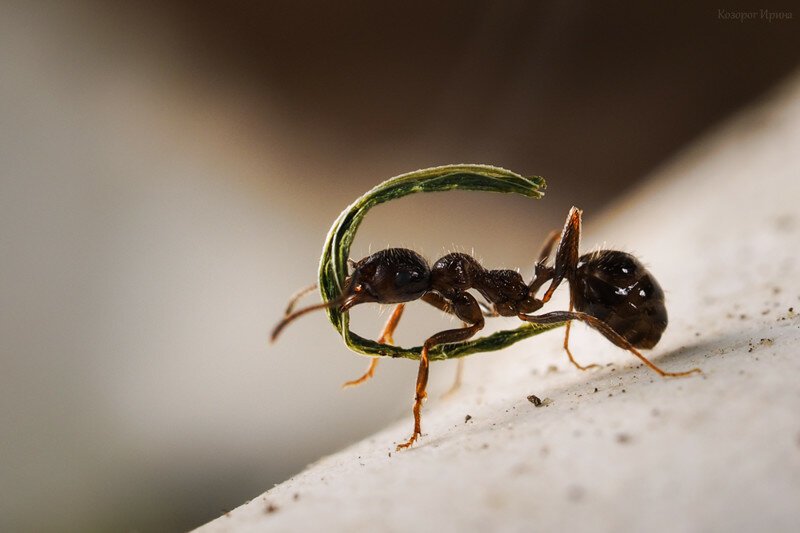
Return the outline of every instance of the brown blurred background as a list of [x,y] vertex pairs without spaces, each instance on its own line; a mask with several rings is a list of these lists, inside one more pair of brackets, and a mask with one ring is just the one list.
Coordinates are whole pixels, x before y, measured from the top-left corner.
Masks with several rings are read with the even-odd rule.
[[[601,208],[721,119],[759,96],[798,67],[800,36],[796,21],[725,20],[718,10],[789,10],[781,5],[734,6],[702,1],[663,5],[519,2],[453,2],[409,4],[252,2],[40,3],[0,2],[0,461],[0,530],[183,530],[200,524],[297,472],[306,464],[407,414],[416,367],[400,362],[382,364],[375,381],[355,391],[339,392],[339,383],[359,375],[366,361],[348,353],[321,315],[301,320],[272,348],[265,341],[292,290],[314,280],[320,245],[333,218],[354,198],[383,179],[420,167],[459,162],[489,163],[548,178],[547,198],[541,200],[458,192],[404,199],[371,212],[353,248],[354,257],[388,244],[415,247],[431,259],[450,249],[473,250],[489,266],[520,267],[527,277],[540,241],[574,203],[585,209],[587,228]],[[439,317],[434,311],[411,307],[396,337],[401,344],[420,341]],[[373,335],[381,321],[373,309],[354,312],[355,330]]]

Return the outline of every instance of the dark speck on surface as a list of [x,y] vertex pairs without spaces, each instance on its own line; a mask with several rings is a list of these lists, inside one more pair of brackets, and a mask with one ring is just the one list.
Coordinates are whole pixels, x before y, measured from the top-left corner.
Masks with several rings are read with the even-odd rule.
[[267,514],[271,514],[278,511],[279,507],[272,503],[269,503],[266,508],[265,511]]
[[465,423],[469,422],[472,418],[472,416],[468,414],[465,417],[464,421]]
[[631,436],[625,433],[620,433],[616,435],[616,441],[621,444],[625,444],[629,443],[631,440]]
[[542,405],[542,400],[538,397],[535,395],[528,395],[527,400],[537,407],[541,407]]

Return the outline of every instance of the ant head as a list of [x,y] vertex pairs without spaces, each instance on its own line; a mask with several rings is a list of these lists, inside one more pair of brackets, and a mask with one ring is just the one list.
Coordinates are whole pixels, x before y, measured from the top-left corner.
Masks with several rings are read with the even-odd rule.
[[340,310],[345,311],[357,304],[370,302],[387,303],[400,303],[419,299],[430,287],[430,269],[425,259],[414,251],[400,248],[390,248],[375,253],[353,264],[353,272],[347,279],[343,295],[344,299]]
[[371,302],[384,303],[400,303],[419,299],[430,287],[430,269],[425,259],[415,252],[405,249],[387,249],[375,253],[353,264],[353,272],[346,280],[344,289],[339,297],[334,300],[310,306],[293,312],[287,311],[287,315],[273,329],[270,339],[274,342],[285,326],[301,316],[316,310],[337,307],[343,312],[358,304]]

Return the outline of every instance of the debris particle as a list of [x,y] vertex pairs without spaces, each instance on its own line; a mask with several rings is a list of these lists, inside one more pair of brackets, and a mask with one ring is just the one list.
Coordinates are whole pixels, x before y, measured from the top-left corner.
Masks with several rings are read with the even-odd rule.
[[630,435],[629,435],[625,433],[620,433],[616,435],[616,441],[621,444],[625,444],[629,443],[631,439]]
[[594,389],[594,393],[597,393],[599,390],[596,386]]
[[541,399],[535,395],[531,395],[527,397],[528,401],[532,403],[536,407],[547,406],[554,402],[552,399],[548,398]]
[[468,414],[465,417],[464,421],[465,423],[469,422],[472,418],[472,416]]
[[748,353],[752,353],[754,350],[760,346],[771,346],[774,344],[774,340],[770,338],[761,338],[756,344],[752,340],[747,342],[749,346]]
[[293,496],[293,500],[295,501],[299,500],[300,496],[300,494],[298,493],[294,493]]
[[747,315],[745,314],[740,314],[739,316],[740,320],[745,320],[747,319]]
[[265,511],[267,514],[271,514],[278,511],[279,507],[272,503],[269,503],[266,508]]
[[488,443],[484,443],[481,447],[481,449],[487,449],[489,448],[489,444]]
[[621,391],[622,393],[626,393],[626,389],[622,389]]
[[547,373],[554,373],[558,372],[558,367],[555,365],[549,365],[547,368]]

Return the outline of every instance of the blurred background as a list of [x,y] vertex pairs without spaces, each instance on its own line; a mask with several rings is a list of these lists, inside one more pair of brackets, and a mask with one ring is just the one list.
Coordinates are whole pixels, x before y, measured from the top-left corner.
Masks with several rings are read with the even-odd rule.
[[[450,193],[406,198],[371,211],[352,249],[356,258],[387,245],[414,247],[433,260],[449,250],[470,250],[489,267],[519,267],[527,278],[540,243],[550,229],[560,227],[571,204],[584,208],[587,228],[602,208],[681,148],[794,71],[800,59],[800,36],[796,21],[730,20],[719,10],[788,10],[783,6],[681,1],[670,5],[452,1],[417,4],[253,2],[2,2],[0,6],[0,531],[177,531],[197,526],[296,473],[308,463],[409,414],[416,365],[405,361],[383,362],[372,382],[355,390],[339,391],[340,384],[361,374],[368,361],[347,351],[321,313],[294,323],[273,347],[266,340],[290,293],[315,280],[320,249],[329,226],[346,205],[376,183],[402,172],[445,163],[489,163],[549,179],[545,200],[474,193]],[[395,335],[400,344],[418,343],[446,320],[433,310],[412,304]],[[374,307],[354,311],[354,330],[375,337],[383,321]],[[451,365],[436,365],[434,391],[452,378]]]

